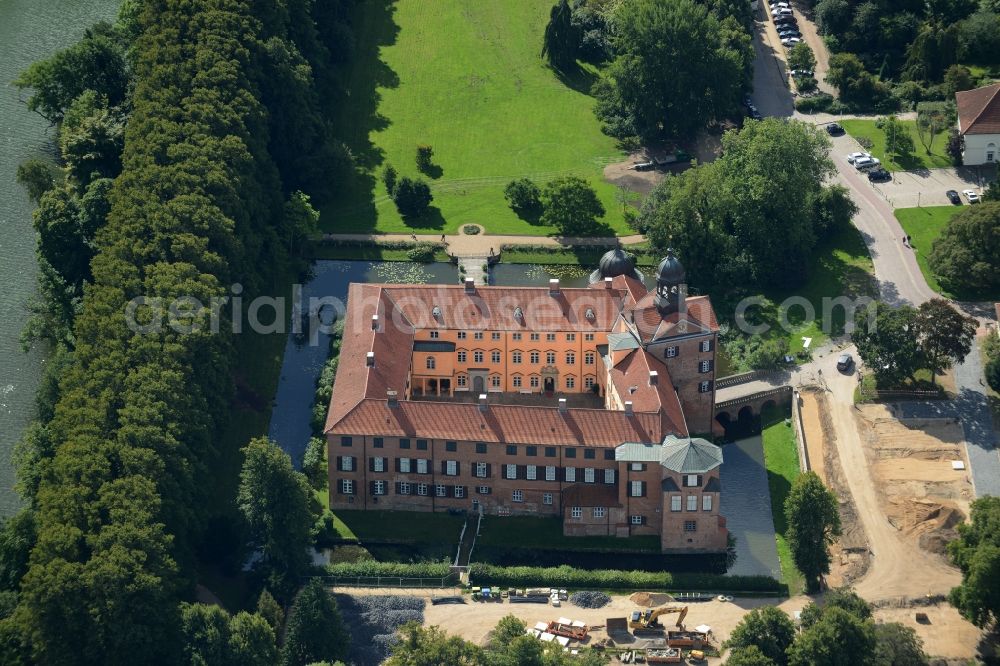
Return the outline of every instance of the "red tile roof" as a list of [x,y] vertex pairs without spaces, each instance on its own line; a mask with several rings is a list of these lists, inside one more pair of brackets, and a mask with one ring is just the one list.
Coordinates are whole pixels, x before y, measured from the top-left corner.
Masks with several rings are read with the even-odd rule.
[[[685,432],[683,412],[666,366],[660,360],[640,349],[632,351],[612,368],[610,375],[619,395],[623,401],[632,401],[634,410],[638,412],[655,412],[663,414],[670,423],[675,424],[673,432]],[[656,370],[658,376],[656,386],[649,386],[649,373]]]
[[1000,134],[1000,83],[992,85],[966,91],[956,92],[956,97],[960,134]]
[[703,331],[718,331],[719,327],[714,311],[707,296],[688,297],[685,301],[685,311],[662,316],[654,304],[655,293],[649,293],[638,302],[633,311],[632,320],[643,341],[647,342],[654,339]]

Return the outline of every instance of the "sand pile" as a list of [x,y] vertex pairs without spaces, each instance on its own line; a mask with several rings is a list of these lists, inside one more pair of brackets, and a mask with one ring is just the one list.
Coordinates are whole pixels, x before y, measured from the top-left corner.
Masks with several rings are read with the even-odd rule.
[[631,595],[629,599],[638,606],[651,607],[663,605],[672,602],[673,598],[669,594],[659,593],[638,592]]

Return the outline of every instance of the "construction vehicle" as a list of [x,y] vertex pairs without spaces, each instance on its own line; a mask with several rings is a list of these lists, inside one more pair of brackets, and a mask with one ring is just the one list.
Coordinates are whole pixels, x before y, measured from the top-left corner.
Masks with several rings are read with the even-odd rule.
[[653,664],[664,663],[680,663],[682,659],[682,653],[680,649],[676,648],[666,648],[664,649],[647,649],[645,655],[647,663]]
[[578,641],[582,641],[586,639],[589,630],[586,625],[580,626],[575,626],[571,623],[567,623],[556,621],[552,621],[548,623],[546,630],[549,633]]
[[667,631],[667,645],[671,647],[683,647],[692,648],[695,650],[701,650],[703,646],[709,643],[708,634],[695,631],[681,631]]
[[701,663],[706,661],[706,656],[704,651],[700,650],[691,650],[689,653],[689,660],[696,663]]
[[660,624],[658,618],[665,615],[674,614],[679,614],[676,623],[677,628],[683,628],[683,622],[688,612],[688,606],[662,606],[657,608],[643,611],[638,610],[632,612],[628,622],[629,629],[636,630],[636,629],[643,630],[660,628]]

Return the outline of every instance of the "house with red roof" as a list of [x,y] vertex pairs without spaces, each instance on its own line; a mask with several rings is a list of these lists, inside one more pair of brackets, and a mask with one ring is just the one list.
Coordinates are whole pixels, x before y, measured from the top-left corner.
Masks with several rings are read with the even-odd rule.
[[1000,89],[1000,82],[992,85],[966,91],[956,92],[956,97],[959,131],[963,141],[963,165],[971,166],[995,163],[1000,155]]
[[563,288],[556,279],[543,288],[478,286],[468,279],[464,285],[351,284],[349,290],[339,362],[325,428],[328,446],[330,507],[336,509],[431,511],[470,510],[498,516],[524,515],[561,517],[564,534],[615,536],[658,535],[664,552],[723,552],[727,546],[725,519],[719,514],[721,449],[698,435],[710,436],[714,429],[715,368],[719,326],[708,297],[686,295],[684,268],[671,252],[657,267],[655,290],[649,292],[631,260],[612,250],[586,288]]

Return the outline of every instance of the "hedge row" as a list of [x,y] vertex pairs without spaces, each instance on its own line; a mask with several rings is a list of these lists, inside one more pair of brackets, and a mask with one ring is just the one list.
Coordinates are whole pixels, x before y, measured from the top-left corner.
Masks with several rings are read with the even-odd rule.
[[327,567],[327,573],[332,576],[351,577],[377,577],[432,578],[440,578],[446,576],[450,573],[450,565],[446,562],[405,563],[389,562],[381,562],[373,560],[364,560],[362,561],[332,564]]
[[369,247],[390,250],[408,250],[416,248],[431,247],[436,251],[441,250],[446,250],[446,245],[440,242],[432,242],[425,240],[415,241],[380,241],[358,240],[343,240],[333,237],[324,236],[313,242],[318,246],[336,246],[359,247]]
[[[560,254],[568,251],[572,252],[589,251],[596,253],[603,253],[615,248],[617,246],[611,245],[590,245],[577,247],[573,246],[502,244],[500,247],[501,252],[527,252],[543,254]],[[653,256],[658,255],[656,251],[650,248],[643,247],[625,246],[625,251],[637,256]]]
[[784,593],[788,588],[769,576],[734,576],[714,574],[655,572],[615,570],[583,570],[564,565],[557,567],[505,567],[476,563],[470,567],[469,578],[477,585],[494,585],[518,587],[529,587],[533,586],[584,589],[613,589],[617,590],[656,589],[702,591],[727,591]]

